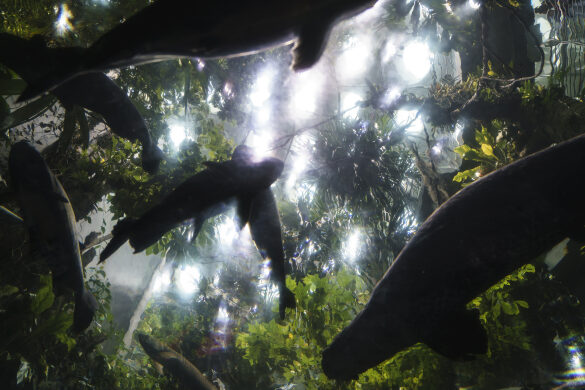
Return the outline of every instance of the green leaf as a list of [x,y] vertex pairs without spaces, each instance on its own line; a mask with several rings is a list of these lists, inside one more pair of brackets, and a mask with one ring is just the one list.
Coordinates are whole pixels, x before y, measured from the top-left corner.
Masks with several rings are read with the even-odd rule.
[[484,154],[488,156],[493,157],[495,158],[492,146],[489,145],[484,143],[484,144],[481,145],[481,149]]
[[59,151],[63,152],[67,150],[71,142],[76,127],[75,114],[74,109],[67,109],[65,113],[64,123],[64,127],[62,132],[59,138]]
[[38,291],[34,297],[31,303],[31,311],[37,316],[39,315],[51,307],[54,301],[54,295],[52,289],[52,281],[50,275],[40,275],[41,283],[42,287]]
[[90,131],[89,126],[84,110],[80,107],[75,106],[75,114],[77,121],[79,124],[81,139],[83,148],[86,149],[88,148],[90,139]]

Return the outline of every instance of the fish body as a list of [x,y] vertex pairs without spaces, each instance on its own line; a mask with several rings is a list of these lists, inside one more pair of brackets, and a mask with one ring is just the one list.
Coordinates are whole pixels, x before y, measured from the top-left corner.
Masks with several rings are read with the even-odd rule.
[[212,384],[193,364],[180,354],[152,337],[145,334],[139,333],[138,336],[139,341],[145,351],[155,363],[162,365],[164,371],[179,379],[186,389],[195,390],[217,390],[217,387]]
[[179,57],[196,57],[207,58],[230,57],[252,53],[282,44],[294,42],[292,67],[296,70],[309,68],[318,61],[324,49],[331,28],[338,21],[355,15],[373,6],[376,0],[293,0],[285,1],[259,0],[242,1],[234,0],[220,0],[212,2],[181,0],[159,0],[146,7],[106,33],[90,46],[78,59],[65,63],[52,74],[27,90],[19,99],[24,100],[51,89],[75,75],[91,71],[99,71]]
[[[77,105],[99,114],[103,117],[110,128],[115,134],[131,141],[140,141],[143,147],[142,156],[142,166],[148,173],[154,173],[164,157],[163,153],[153,141],[143,118],[125,93],[111,79],[101,72],[91,72],[82,74],[72,78],[56,87],[52,92],[61,102],[67,108]],[[48,48],[39,36],[34,37],[28,40],[5,33],[0,33],[0,62],[21,76],[29,85],[34,83],[41,78],[47,68],[58,66],[59,60],[76,58],[83,52],[83,48]]]
[[67,287],[75,292],[74,330],[83,331],[90,325],[97,306],[96,300],[85,288],[79,248],[75,235],[75,217],[71,205],[63,188],[58,180],[52,173],[40,155],[31,144],[25,141],[21,141],[12,146],[9,157],[9,167],[13,185],[17,193],[24,221],[29,231],[31,244],[47,262],[51,271],[55,283]]
[[232,157],[232,159],[221,163],[208,163],[208,168],[191,177],[177,187],[160,202],[149,210],[138,219],[126,219],[121,221],[114,227],[112,239],[100,255],[100,261],[104,261],[128,239],[137,254],[156,242],[162,235],[185,220],[204,217],[204,213],[223,203],[229,202],[239,197],[250,198],[259,191],[268,187],[279,177],[282,172],[284,164],[281,160],[274,158],[267,158],[257,162]]
[[272,189],[268,188],[259,192],[251,198],[249,208],[249,214],[248,221],[252,238],[254,241],[263,258],[269,258],[271,269],[271,279],[278,285],[280,293],[279,314],[282,320],[285,318],[285,308],[295,308],[296,304],[294,294],[286,287],[285,260],[282,240],[281,225],[276,202]]
[[504,277],[551,248],[566,237],[583,236],[585,216],[585,183],[581,178],[585,172],[585,136],[582,135],[517,161],[486,176],[463,189],[442,205],[420,226],[419,230],[403,249],[374,289],[365,308],[332,342],[323,352],[322,368],[329,378],[351,379],[418,342],[422,342],[441,354],[454,359],[467,359],[487,351],[487,338],[476,311],[466,310],[466,304]]

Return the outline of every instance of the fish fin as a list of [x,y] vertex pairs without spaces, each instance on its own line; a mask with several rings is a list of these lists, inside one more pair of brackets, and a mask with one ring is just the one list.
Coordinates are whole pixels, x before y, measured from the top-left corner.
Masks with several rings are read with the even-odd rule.
[[297,40],[292,50],[293,59],[291,67],[295,71],[305,70],[311,67],[317,63],[321,56],[327,43],[327,39],[331,28],[331,23],[326,20],[325,21],[319,20],[321,21],[302,26]]
[[249,197],[241,197],[237,199],[236,218],[236,222],[238,230],[242,230],[249,221],[251,208],[252,204],[252,199]]
[[205,222],[204,218],[196,217],[197,218],[193,218],[193,222],[191,226],[192,228],[191,236],[189,242],[193,242],[197,237],[201,230],[204,222]]
[[126,218],[126,219],[119,221],[113,229],[112,232],[113,237],[112,238],[101,253],[99,263],[101,263],[109,257],[116,251],[128,240],[130,232],[135,220],[130,218]]
[[282,321],[285,317],[285,312],[286,308],[294,309],[296,306],[296,300],[294,294],[291,290],[284,286],[283,285],[280,292],[279,307],[279,314]]
[[436,325],[433,332],[422,340],[426,344],[435,351],[453,360],[466,361],[474,359],[474,355],[486,354],[488,345],[487,338],[487,334],[480,321],[478,310],[462,310],[462,311],[451,313],[446,320]]
[[91,293],[84,289],[82,294],[76,294],[76,300],[75,304],[74,315],[73,328],[75,332],[82,332],[89,327],[93,319],[95,313],[98,307],[98,303]]
[[149,147],[145,147],[143,144],[142,157],[142,168],[150,174],[156,173],[160,165],[161,161],[165,159],[165,156],[161,149],[156,145],[154,144]]

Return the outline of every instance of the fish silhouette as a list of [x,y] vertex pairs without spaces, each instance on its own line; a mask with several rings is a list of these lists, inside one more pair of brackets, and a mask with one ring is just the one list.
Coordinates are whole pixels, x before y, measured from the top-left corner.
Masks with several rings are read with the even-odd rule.
[[[146,172],[152,173],[156,172],[160,163],[164,157],[163,153],[153,141],[143,118],[125,93],[108,77],[104,74],[99,72],[92,72],[79,75],[68,80],[51,91],[68,110],[77,105],[101,115],[112,131],[117,135],[133,142],[137,140],[142,143],[142,166]],[[84,50],[80,48],[48,48],[40,36],[36,36],[28,40],[10,34],[0,33],[0,62],[21,76],[29,85],[41,78],[45,70],[54,66],[58,66],[58,62],[68,58],[76,58]]]
[[86,289],[84,283],[83,271],[78,243],[75,236],[75,217],[66,193],[58,180],[52,173],[40,155],[32,145],[25,141],[20,141],[12,146],[9,157],[9,168],[13,186],[17,194],[23,219],[28,229],[32,247],[46,260],[51,271],[55,284],[62,285],[74,291],[75,295],[75,304],[73,328],[77,331],[83,331],[90,325],[98,305],[95,299]]
[[420,227],[414,236],[403,249],[374,289],[366,306],[350,324],[336,336],[323,353],[322,367],[328,378],[351,379],[418,342],[424,343],[442,355],[454,359],[470,359],[487,351],[487,337],[476,310],[466,310],[466,304],[504,277],[551,248],[566,237],[583,239],[585,231],[585,185],[580,179],[580,172],[585,166],[585,136],[582,135],[524,158],[487,175],[461,190],[435,211]]
[[376,0],[291,0],[287,1],[257,0],[242,1],[236,0],[222,0],[211,2],[184,0],[159,0],[146,7],[102,36],[75,59],[69,58],[52,72],[34,85],[30,85],[20,97],[21,101],[31,98],[51,89],[70,78],[91,71],[99,71],[180,57],[194,57],[209,58],[230,57],[254,53],[278,45],[294,42],[292,69],[297,70],[307,69],[318,61],[324,49],[331,28],[338,21],[355,15],[373,6]]
[[259,191],[267,188],[281,175],[284,165],[281,160],[274,158],[267,158],[257,162],[239,157],[241,146],[234,151],[233,159],[220,163],[208,161],[206,169],[196,174],[178,186],[161,201],[137,219],[127,218],[119,222],[113,229],[113,238],[104,249],[100,255],[100,263],[106,259],[128,240],[137,254],[156,242],[162,235],[182,222],[192,218],[199,219],[211,210],[223,203],[229,202],[239,197],[244,198],[250,198]]
[[138,339],[144,350],[156,364],[159,371],[163,370],[175,377],[184,385],[186,389],[195,390],[217,390],[217,387],[212,384],[195,366],[182,355],[152,337],[142,333],[138,333]]

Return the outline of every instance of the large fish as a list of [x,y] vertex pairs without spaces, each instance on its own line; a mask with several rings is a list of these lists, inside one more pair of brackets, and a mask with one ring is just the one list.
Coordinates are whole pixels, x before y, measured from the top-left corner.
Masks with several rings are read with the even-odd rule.
[[100,71],[177,57],[194,57],[213,58],[234,56],[252,53],[277,45],[294,42],[292,67],[296,70],[309,68],[318,61],[324,49],[331,28],[338,21],[355,15],[373,6],[376,0],[290,0],[286,1],[260,0],[242,1],[238,0],[201,1],[183,0],[159,0],[146,7],[102,36],[79,56],[77,60],[70,60],[55,68],[55,72],[31,86],[21,95],[20,100],[28,99],[53,88],[71,77],[90,71]]
[[[102,115],[112,132],[131,141],[140,141],[142,145],[142,165],[145,171],[152,173],[156,171],[164,156],[162,152],[153,141],[143,118],[125,93],[105,74],[98,72],[79,74],[51,91],[61,102],[67,108],[77,105]],[[77,58],[84,49],[78,48],[48,48],[40,36],[36,36],[28,40],[4,33],[0,33],[0,62],[21,76],[29,85],[41,78],[46,69],[58,66],[59,61],[70,58]]]
[[[269,187],[247,198],[241,197],[238,199],[237,210],[238,221],[241,229],[247,223],[249,224],[251,235],[261,255],[264,259],[268,258],[270,262],[271,272],[271,279],[278,285],[280,294],[279,311],[280,318],[284,320],[286,308],[295,308],[296,304],[294,294],[286,287],[285,260],[282,240],[281,225],[276,200],[272,191]],[[252,150],[249,147],[243,146],[240,149],[241,157],[249,160],[253,160]]]
[[112,239],[100,255],[100,261],[104,261],[122,245],[128,240],[137,253],[152,245],[165,233],[182,222],[192,218],[205,218],[206,213],[221,204],[229,202],[239,197],[246,199],[251,197],[259,191],[267,188],[281,175],[284,163],[280,160],[275,158],[267,158],[257,162],[251,161],[246,158],[240,158],[240,151],[245,147],[239,146],[235,151],[231,160],[220,163],[207,163],[208,168],[191,177],[181,184],[156,205],[137,219],[128,218],[121,221],[114,227]]
[[153,359],[156,364],[162,365],[164,371],[169,373],[180,381],[184,385],[186,389],[195,390],[217,390],[217,387],[212,384],[193,364],[180,354],[152,337],[145,334],[139,333],[138,340],[147,354]]
[[29,232],[32,247],[46,260],[52,273],[55,284],[64,286],[73,290],[75,294],[75,304],[73,328],[77,331],[83,331],[90,325],[98,305],[95,299],[85,288],[80,252],[74,229],[75,223],[75,216],[64,189],[45,163],[41,156],[29,142],[21,141],[12,146],[9,157],[9,167],[13,186],[18,195],[22,215]]
[[329,378],[351,379],[418,342],[424,343],[439,353],[454,359],[467,359],[487,351],[487,338],[476,311],[466,310],[466,304],[504,277],[551,248],[566,237],[583,237],[585,218],[585,184],[580,175],[585,173],[585,136],[582,135],[515,162],[488,175],[460,191],[435,211],[420,227],[417,233],[404,248],[376,286],[365,308],[333,341],[323,352],[322,368]]

